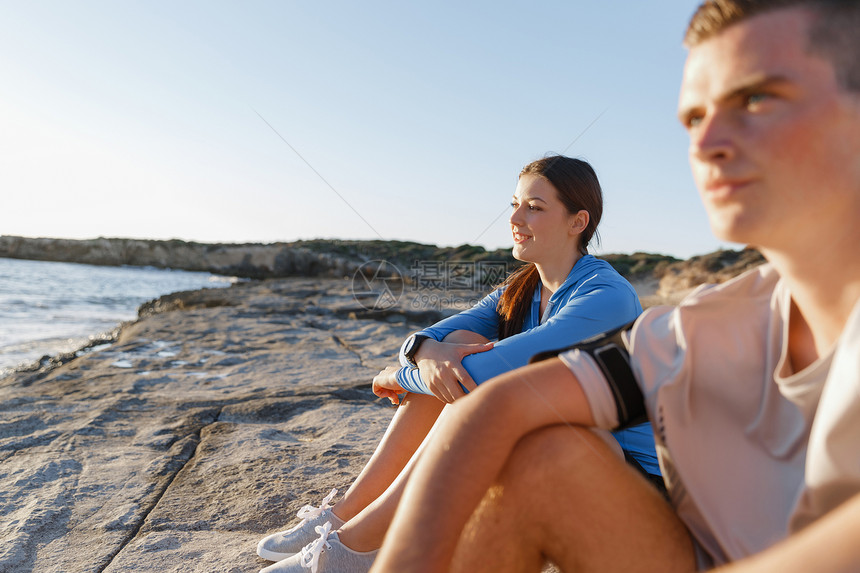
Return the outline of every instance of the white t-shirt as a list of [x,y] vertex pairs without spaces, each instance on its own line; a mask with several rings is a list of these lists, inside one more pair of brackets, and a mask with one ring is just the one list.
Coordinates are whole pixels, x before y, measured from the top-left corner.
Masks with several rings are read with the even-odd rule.
[[[771,265],[764,265],[721,285],[699,288],[677,307],[651,308],[641,316],[626,337],[631,360],[654,430],[658,456],[672,503],[698,543],[701,566],[717,565],[759,552],[820,517],[860,491],[860,303],[855,308],[834,350],[800,372],[793,372],[786,356],[790,294]],[[581,382],[599,426],[610,430],[618,424],[616,404],[605,380],[590,356],[575,350],[559,355]]]

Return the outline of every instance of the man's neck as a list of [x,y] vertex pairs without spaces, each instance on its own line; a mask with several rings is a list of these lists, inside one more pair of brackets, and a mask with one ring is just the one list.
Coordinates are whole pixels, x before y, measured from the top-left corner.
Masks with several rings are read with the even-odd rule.
[[860,297],[860,258],[856,251],[858,237],[847,237],[854,234],[846,232],[844,236],[824,247],[810,247],[806,253],[790,253],[762,248],[762,253],[769,260],[788,286],[792,299],[789,329],[789,354],[795,371],[799,371],[829,351],[839,338],[850,314]]

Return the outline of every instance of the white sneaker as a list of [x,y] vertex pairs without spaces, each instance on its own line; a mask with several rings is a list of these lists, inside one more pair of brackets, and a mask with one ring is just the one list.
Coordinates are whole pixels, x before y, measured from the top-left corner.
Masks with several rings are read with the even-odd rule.
[[279,561],[297,554],[309,543],[319,536],[315,532],[315,528],[329,522],[336,526],[335,530],[345,523],[333,513],[329,504],[337,493],[337,489],[333,489],[322,501],[321,505],[317,508],[310,505],[305,505],[298,511],[297,517],[303,520],[296,526],[288,530],[268,535],[257,544],[257,553],[260,557],[272,561]]
[[321,526],[317,526],[315,530],[319,537],[304,547],[299,553],[261,570],[260,573],[313,573],[368,573],[379,551],[363,552],[357,552],[350,549],[340,542],[337,533],[331,531],[332,526],[329,522]]

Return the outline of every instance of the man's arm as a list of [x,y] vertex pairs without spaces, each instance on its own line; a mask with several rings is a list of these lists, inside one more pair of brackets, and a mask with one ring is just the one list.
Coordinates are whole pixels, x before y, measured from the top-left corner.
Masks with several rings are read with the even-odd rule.
[[819,573],[849,573],[860,571],[860,544],[857,539],[860,535],[860,493],[803,530],[775,545],[769,549],[751,557],[718,569],[719,573],[766,573],[777,571],[784,573],[805,573],[811,571]]
[[468,399],[457,401],[443,415],[431,441],[417,463],[397,512],[372,571],[446,571],[465,523],[500,471],[519,440],[538,428],[559,423],[593,426],[594,420],[583,390],[571,372],[559,359],[555,358],[511,371],[478,388]]

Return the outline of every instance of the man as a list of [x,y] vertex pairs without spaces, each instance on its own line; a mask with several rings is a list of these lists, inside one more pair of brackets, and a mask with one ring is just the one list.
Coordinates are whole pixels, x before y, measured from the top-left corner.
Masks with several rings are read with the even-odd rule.
[[[500,376],[453,405],[416,467],[373,571],[474,571],[539,570],[546,557],[566,571],[688,571],[726,564],[731,571],[860,571],[860,362],[860,33],[860,2],[840,0],[708,0],[693,17],[685,41],[689,51],[680,94],[679,117],[689,133],[691,168],[716,236],[757,247],[770,263],[722,285],[700,289],[677,308],[650,309],[627,331]],[[631,422],[646,410],[654,428],[671,507],[586,427],[611,428]]]

